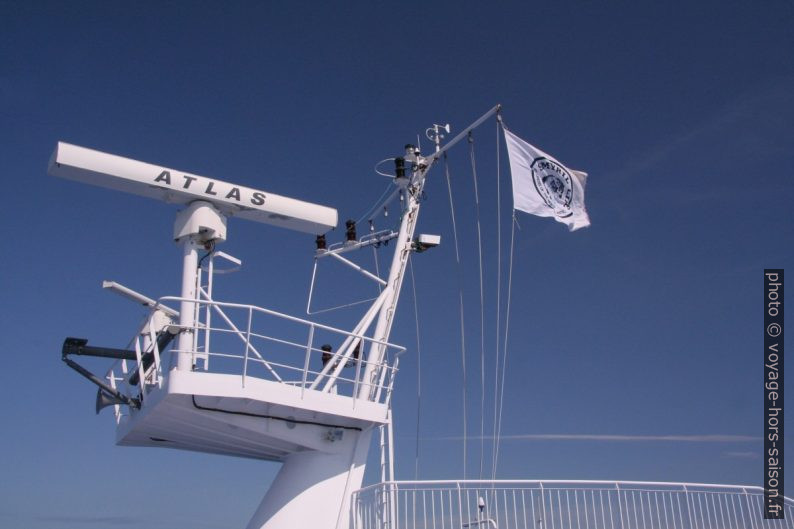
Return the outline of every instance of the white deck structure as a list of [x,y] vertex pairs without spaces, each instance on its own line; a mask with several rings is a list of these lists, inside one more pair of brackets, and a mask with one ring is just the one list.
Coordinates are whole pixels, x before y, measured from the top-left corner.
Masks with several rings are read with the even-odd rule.
[[[162,355],[157,349],[157,338],[146,325],[133,337],[132,347],[140,359],[116,361],[105,377],[126,396],[139,398],[143,404],[139,410],[119,403],[113,404],[117,427],[117,444],[129,446],[156,446],[284,462],[283,467],[249,527],[292,527],[293,521],[322,516],[329,528],[347,522],[350,494],[360,486],[373,429],[389,424],[389,404],[400,353],[404,348],[254,306],[204,300],[195,302],[197,317],[191,331],[195,343],[189,352],[193,370],[169,369],[183,352],[176,348]],[[351,361],[332,382],[327,368],[323,373],[322,343],[341,344],[359,339],[366,345],[382,346],[386,352],[382,379],[372,387],[376,400],[358,397],[367,361]],[[161,298],[152,310],[154,316],[165,303],[180,304],[183,298]],[[147,351],[154,354],[152,363],[145,370],[143,358]],[[265,333],[268,329],[278,329],[278,338]],[[137,372],[143,384],[130,383]]]

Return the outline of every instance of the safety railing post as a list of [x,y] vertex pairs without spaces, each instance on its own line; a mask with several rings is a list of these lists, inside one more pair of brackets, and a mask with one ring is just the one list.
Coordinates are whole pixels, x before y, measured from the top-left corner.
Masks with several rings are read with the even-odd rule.
[[135,349],[137,365],[138,377],[138,381],[141,391],[141,396],[145,396],[149,393],[146,388],[145,374],[143,366],[142,358],[142,354],[140,340],[139,335],[135,340]]
[[696,527],[693,516],[694,516],[693,510],[694,502],[692,502],[692,506],[690,506],[690,499],[689,492],[685,484],[683,488],[685,504],[686,504],[689,521],[689,525],[690,529],[696,529]]
[[193,303],[193,320],[192,343],[192,356],[191,365],[195,367],[198,361],[198,346],[200,323],[200,304],[198,300],[199,295],[197,290],[196,297],[197,295],[197,301]]
[[757,524],[755,523],[754,512],[751,503],[751,497],[747,490],[743,489],[744,496],[746,501],[748,517],[751,522],[752,529],[757,529]]
[[242,384],[244,388],[245,386],[249,358],[250,340],[252,321],[252,309],[249,305],[248,312],[248,316],[247,329],[245,343],[244,365],[243,367]]
[[391,399],[394,381],[399,364],[399,352],[395,354],[394,360],[391,366],[386,363],[383,368],[389,372],[389,381],[386,390],[386,394],[384,402],[387,406],[390,406]]
[[[210,341],[211,329],[211,307],[209,302],[205,306],[205,323],[204,342],[203,346],[204,350],[204,369],[209,370]],[[208,296],[208,301],[211,301],[211,291]],[[211,284],[208,288],[211,288]]]
[[620,494],[621,492],[619,483],[615,483],[616,492],[618,500],[618,508],[620,515],[620,519],[621,529],[624,529],[624,523],[622,507],[621,495]]
[[360,511],[358,492],[354,492],[351,496],[350,509],[350,517],[353,529],[359,529],[360,527],[359,517],[358,514]]
[[[400,495],[400,491],[399,486],[395,483],[393,483],[393,495],[390,499],[392,503],[390,507],[390,519],[393,526],[391,526],[395,528],[399,527],[399,517]],[[392,474],[391,478],[393,481],[394,477]]]
[[[162,374],[160,358],[160,354],[156,332],[152,326],[151,319],[148,325],[149,329],[149,340],[152,345],[152,351],[154,359],[154,374],[156,378],[157,387],[162,387]],[[152,311],[152,316],[155,314]]]
[[458,508],[459,517],[459,521],[461,525],[464,523],[463,511],[462,506],[462,493],[461,489],[460,482],[455,483],[456,487]]
[[[108,374],[107,378],[109,382],[110,387],[117,391],[116,378],[114,369],[111,369]],[[121,413],[121,408],[119,404],[114,404],[114,415],[117,425],[120,421]]]
[[[354,378],[353,397],[353,406],[355,406],[359,391],[360,380],[361,374],[361,365],[363,361],[364,355],[359,353],[359,358],[355,359],[356,365],[355,374]],[[363,338],[358,342],[358,346],[362,351],[364,347]]]
[[384,522],[384,511],[383,502],[386,500],[384,499],[386,492],[386,485],[384,484],[383,486],[378,488],[376,492],[376,500],[377,504],[374,510],[376,519],[376,527],[381,527]]
[[310,361],[311,352],[313,347],[314,326],[312,323],[309,328],[309,333],[305,356],[302,376],[301,387],[301,398],[303,398],[306,386]]

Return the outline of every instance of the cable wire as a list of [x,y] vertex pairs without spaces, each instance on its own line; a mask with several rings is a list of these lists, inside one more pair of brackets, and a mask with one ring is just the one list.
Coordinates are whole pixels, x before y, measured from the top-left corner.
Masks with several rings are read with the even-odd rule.
[[507,346],[508,342],[511,302],[514,253],[515,229],[517,223],[514,208],[512,217],[509,265],[508,277],[507,300],[505,318],[505,328],[503,342],[503,354],[498,415],[498,426],[495,439],[495,449],[493,475],[495,480],[498,464],[499,446],[501,434],[505,379],[508,348]]
[[213,253],[215,249],[215,240],[211,240],[206,243],[207,247],[207,253],[202,257],[200,259],[197,264],[197,269],[200,269],[203,262],[203,261]]
[[463,283],[456,222],[449,167],[446,153],[444,153],[444,163],[452,223],[456,262],[457,266],[459,290],[460,323],[461,343],[462,375],[463,437],[463,475],[465,480],[467,476],[466,470],[467,456],[467,411],[466,398],[467,388],[465,338]]
[[397,176],[395,175],[381,172],[378,168],[381,165],[385,162],[390,161],[394,161],[395,159],[394,157],[390,157],[382,160],[376,163],[374,167],[374,170],[378,175],[391,178],[395,178]]
[[390,181],[384,190],[379,197],[371,207],[367,210],[365,214],[360,217],[355,223],[358,224],[365,219],[374,217],[375,213],[381,204],[382,201],[386,198],[393,186],[393,185]]
[[421,368],[420,323],[414,271],[412,263],[412,259],[409,259],[409,267],[411,275],[415,316],[417,363],[417,399],[416,422],[415,466],[414,480],[419,480],[420,445],[419,441],[420,437],[420,424],[421,402]]
[[480,310],[480,321],[481,325],[480,334],[480,363],[481,375],[480,430],[480,448],[479,475],[478,479],[482,479],[483,473],[485,446],[485,380],[486,376],[485,359],[485,321],[484,298],[483,271],[482,242],[480,211],[480,207],[473,135],[470,130],[468,137],[468,141],[470,148],[470,159],[472,172],[474,193],[478,247]]
[[496,436],[497,426],[499,375],[500,336],[501,314],[501,300],[502,244],[501,221],[502,214],[501,197],[500,131],[501,113],[497,113],[496,130],[496,157],[497,221],[497,275],[495,336],[496,340],[495,349],[494,392],[493,428],[492,432],[494,436],[492,442],[492,479],[495,479],[496,469]]

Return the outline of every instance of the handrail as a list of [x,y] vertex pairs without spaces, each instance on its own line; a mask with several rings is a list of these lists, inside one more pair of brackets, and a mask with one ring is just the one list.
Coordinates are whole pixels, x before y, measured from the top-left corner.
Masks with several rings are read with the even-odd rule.
[[[268,379],[300,388],[302,399],[306,390],[338,393],[338,388],[346,388],[342,394],[357,399],[362,376],[369,361],[363,356],[355,360],[355,375],[345,377],[342,369],[352,357],[352,344],[363,343],[386,349],[392,360],[383,363],[384,374],[390,373],[378,382],[367,382],[386,397],[382,400],[387,403],[392,391],[399,357],[406,351],[405,347],[367,336],[366,329],[355,328],[352,332],[254,305],[211,300],[208,292],[202,286],[199,299],[190,299],[177,296],[163,296],[153,304],[150,315],[138,328],[129,345],[136,351],[136,362],[116,361],[107,372],[106,378],[119,386],[119,391],[126,395],[148,394],[153,384],[161,387],[167,373],[168,359],[163,356],[186,353],[205,358],[203,366],[194,365],[198,370],[234,374],[241,376],[241,384],[245,387],[247,378],[252,376],[250,363],[263,365]],[[194,332],[191,350],[183,351],[175,347],[160,352],[156,333],[166,329],[154,329],[151,316],[167,305],[186,301],[196,307],[197,314],[218,314],[216,328],[198,318],[190,328],[183,328],[173,322],[169,323],[166,332]],[[254,328],[253,319],[257,314],[309,328],[306,342],[289,335],[279,338],[264,333],[258,320]],[[320,368],[312,369],[312,358],[318,359],[325,351],[316,345],[318,331],[337,336],[332,340],[341,340],[342,344],[331,359]],[[143,364],[144,353],[154,353],[154,360],[151,366]],[[120,421],[126,411],[116,406],[116,421]],[[243,348],[238,354],[233,335],[240,339]],[[228,360],[210,366],[209,357]],[[138,373],[134,382],[129,379],[127,372]],[[208,347],[211,334],[217,335],[212,341],[214,348]],[[234,360],[242,362],[240,369],[230,362]],[[281,375],[298,374],[285,380]],[[299,355],[291,356],[296,351],[300,351]],[[283,330],[285,325],[275,325]],[[324,386],[318,386],[322,379]]]
[[763,527],[792,528],[791,520],[794,516],[794,499],[783,497],[784,519],[764,524],[764,490],[760,486],[675,482],[601,480],[535,480],[427,480],[385,481],[367,486],[354,492],[351,513],[354,529],[426,529],[440,527],[447,529],[468,529],[485,526],[500,529],[758,529]]
[[[219,306],[246,309],[251,308],[255,311],[289,320],[298,323],[306,325],[313,325],[317,328],[341,334],[358,337],[355,333],[327,325],[314,322],[254,305],[194,299],[185,298],[174,296],[164,296],[158,299],[158,307],[161,301],[187,301],[199,304],[213,304]],[[363,337],[369,342],[385,346],[402,351],[407,349],[402,346],[373,338]]]
[[[375,483],[361,488],[356,492],[362,492],[387,486],[430,485],[507,485],[511,484],[526,485],[532,484],[577,485],[603,485],[654,486],[677,487],[687,487],[737,489],[744,489],[763,493],[763,488],[759,486],[747,485],[717,484],[680,482],[631,481],[617,480],[568,480],[548,479],[512,480],[508,479],[478,480],[465,479],[467,480],[398,480]],[[794,502],[793,498],[783,497],[787,500]]]

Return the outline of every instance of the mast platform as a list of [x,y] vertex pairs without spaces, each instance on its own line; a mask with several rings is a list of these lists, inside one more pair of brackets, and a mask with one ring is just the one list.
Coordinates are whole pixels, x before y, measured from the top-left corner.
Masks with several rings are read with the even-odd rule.
[[[166,305],[183,302],[183,298],[164,297],[154,303],[149,317],[133,338],[130,359],[118,359],[104,376],[108,386],[141,406],[127,406],[98,392],[97,409],[111,404],[115,410],[118,446],[155,446],[283,462],[292,454],[313,451],[329,454],[346,453],[360,433],[389,423],[389,401],[402,347],[373,339],[358,332],[349,332],[254,306],[202,299],[189,301],[195,316],[191,329],[173,323],[175,311]],[[364,347],[383,348],[385,361],[371,371],[377,375],[364,380],[367,363],[357,352]],[[191,347],[188,351],[174,349],[159,351],[165,332],[179,337]],[[263,328],[278,328],[278,339],[265,333]],[[193,366],[190,370],[179,369],[180,362]]]
[[140,410],[132,410],[130,414],[121,416],[117,428],[117,444],[125,446],[155,446],[283,462],[290,454],[310,450],[333,453],[342,449],[348,434],[387,423],[388,409],[385,403],[372,402],[349,396],[304,389],[297,385],[249,377],[242,386],[240,375],[196,371],[186,372],[172,369],[163,385],[149,392]]

